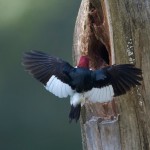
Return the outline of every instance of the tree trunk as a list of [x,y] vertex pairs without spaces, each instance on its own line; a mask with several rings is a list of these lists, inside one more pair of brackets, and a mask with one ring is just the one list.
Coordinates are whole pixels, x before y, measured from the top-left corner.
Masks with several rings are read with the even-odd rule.
[[[88,55],[91,60],[91,68],[94,69],[100,68],[100,55],[99,51],[103,50],[107,51],[108,55],[106,59],[110,65],[115,63],[117,64],[130,63],[134,64],[138,67],[142,68],[143,72],[143,79],[142,86],[138,86],[127,93],[127,94],[114,99],[115,101],[120,115],[118,121],[110,123],[113,120],[103,120],[102,111],[105,109],[103,104],[86,102],[82,108],[80,121],[81,125],[81,131],[84,150],[150,150],[150,91],[149,93],[150,86],[150,1],[148,0],[82,0],[77,19],[75,27],[73,51],[74,62],[76,65],[81,55]],[[109,103],[107,113],[111,114],[114,103]]]

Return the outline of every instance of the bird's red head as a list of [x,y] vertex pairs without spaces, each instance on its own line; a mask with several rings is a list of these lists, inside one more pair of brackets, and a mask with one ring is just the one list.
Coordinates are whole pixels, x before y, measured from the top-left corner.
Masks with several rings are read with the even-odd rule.
[[81,56],[77,67],[89,68],[89,60],[88,56]]

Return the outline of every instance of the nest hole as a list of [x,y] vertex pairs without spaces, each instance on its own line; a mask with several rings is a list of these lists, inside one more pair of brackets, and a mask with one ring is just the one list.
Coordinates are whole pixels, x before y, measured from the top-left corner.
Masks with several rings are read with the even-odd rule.
[[88,55],[91,61],[91,68],[96,69],[98,69],[108,65],[110,65],[110,55],[107,48],[106,47],[102,42],[98,40],[94,37],[92,37],[89,47],[90,47],[88,53]]
[[100,2],[100,5],[97,7],[100,9],[98,9],[91,3],[90,2],[89,11],[90,9],[89,17],[90,31],[89,44],[88,51],[88,55],[91,60],[91,68],[96,69],[98,69],[111,64],[111,55],[110,44],[110,40],[108,26],[106,19],[105,13],[104,10],[104,5],[103,7]]

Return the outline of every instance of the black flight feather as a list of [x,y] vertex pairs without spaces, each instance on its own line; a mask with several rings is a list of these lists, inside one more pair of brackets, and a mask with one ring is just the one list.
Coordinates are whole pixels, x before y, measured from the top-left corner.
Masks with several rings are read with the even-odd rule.
[[46,54],[42,52],[36,51],[30,51],[32,52],[28,52],[24,53],[23,61],[23,65],[24,65],[26,70],[31,74],[38,80],[45,85],[46,85],[47,81],[48,82],[52,75],[54,75],[63,82],[69,84],[70,80],[68,76],[64,73],[63,69],[67,70],[69,72],[73,67],[68,63],[57,57],[51,56]]
[[97,70],[93,72],[95,75],[94,87],[98,87],[99,88],[103,87],[107,85],[112,85],[113,89],[114,89],[114,96],[118,96],[124,94],[132,88],[130,87],[135,87],[137,85],[141,85],[140,81],[142,81],[142,73],[141,69],[135,67],[134,65],[130,64],[123,64],[119,65],[114,65],[105,67],[99,70]]

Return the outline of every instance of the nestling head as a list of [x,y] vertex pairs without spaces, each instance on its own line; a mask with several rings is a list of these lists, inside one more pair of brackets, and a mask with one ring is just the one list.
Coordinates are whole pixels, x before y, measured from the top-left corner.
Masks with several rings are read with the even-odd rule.
[[89,57],[87,56],[81,56],[78,64],[78,67],[89,68]]

